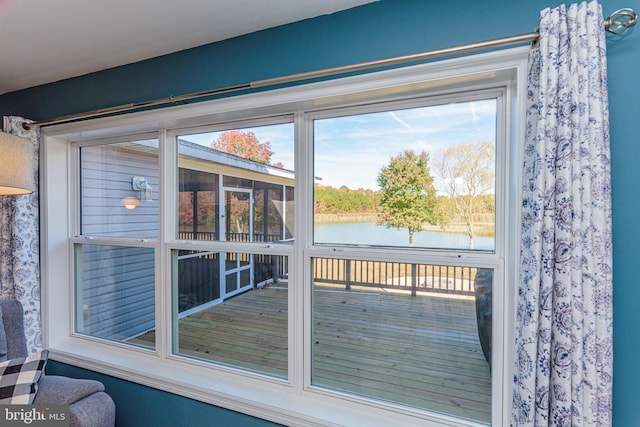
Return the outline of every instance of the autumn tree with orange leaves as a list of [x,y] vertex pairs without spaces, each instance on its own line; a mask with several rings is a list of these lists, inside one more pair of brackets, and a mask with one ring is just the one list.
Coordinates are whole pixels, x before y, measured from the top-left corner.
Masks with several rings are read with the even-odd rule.
[[221,133],[219,136],[211,145],[212,149],[224,152],[256,162],[282,168],[283,166],[281,163],[271,164],[271,157],[274,153],[271,149],[271,145],[270,141],[262,142],[259,141],[253,132],[248,131],[246,132],[238,130],[231,130]]

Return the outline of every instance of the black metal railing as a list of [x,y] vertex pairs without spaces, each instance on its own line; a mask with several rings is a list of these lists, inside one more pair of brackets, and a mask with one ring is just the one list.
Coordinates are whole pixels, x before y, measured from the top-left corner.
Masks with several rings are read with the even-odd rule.
[[[199,232],[195,233],[190,231],[178,231],[178,239],[185,240],[194,240],[213,241],[220,240],[216,232]],[[253,234],[253,242],[269,242],[282,240],[281,234],[273,234],[257,233],[257,232]],[[249,242],[250,233],[230,233],[226,233],[226,241],[237,242]]]

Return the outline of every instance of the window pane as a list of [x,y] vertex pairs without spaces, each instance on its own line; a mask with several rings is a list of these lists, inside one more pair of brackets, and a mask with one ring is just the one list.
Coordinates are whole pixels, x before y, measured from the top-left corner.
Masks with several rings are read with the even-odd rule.
[[152,332],[155,327],[155,284],[154,249],[145,248],[84,244],[75,245],[76,276],[76,332],[96,337],[154,348],[156,343]]
[[179,162],[179,239],[187,239],[245,242],[280,242],[293,237],[294,138],[292,123],[274,125],[207,133],[182,135],[178,136]]
[[283,378],[287,378],[287,307],[288,257],[259,254],[228,252],[176,251],[174,295],[178,309],[174,316],[174,353],[241,368]]
[[144,140],[88,147],[83,147],[80,151],[81,173],[81,234],[95,236],[145,238],[158,238],[159,177],[158,179],[158,140]]
[[340,259],[314,258],[313,262],[312,331],[312,385],[456,416],[482,422],[491,422],[491,377],[490,373],[492,313],[492,270],[463,267]]
[[497,99],[476,101],[320,119],[314,121],[314,174],[317,178],[315,188],[314,243],[331,244],[479,250],[493,251],[495,247],[495,152]]

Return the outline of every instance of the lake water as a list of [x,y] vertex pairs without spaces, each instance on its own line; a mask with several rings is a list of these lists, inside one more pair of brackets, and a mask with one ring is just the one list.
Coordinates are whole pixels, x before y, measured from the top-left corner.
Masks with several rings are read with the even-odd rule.
[[[345,222],[341,223],[330,223],[316,224],[314,230],[316,243],[354,244],[378,246],[388,246],[409,247],[409,235],[406,229],[387,228],[383,226],[378,226],[373,222]],[[414,247],[456,249],[469,249],[469,239],[467,235],[432,231],[421,231],[414,233]],[[474,250],[494,250],[495,246],[494,237],[481,237],[475,236]]]

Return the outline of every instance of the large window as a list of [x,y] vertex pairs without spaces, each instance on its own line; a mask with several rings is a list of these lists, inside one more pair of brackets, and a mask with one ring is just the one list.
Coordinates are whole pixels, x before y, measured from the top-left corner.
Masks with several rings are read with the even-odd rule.
[[47,341],[53,359],[70,362],[284,424],[299,425],[504,425],[509,405],[510,349],[514,291],[518,174],[516,170],[520,85],[527,54],[518,50],[360,77],[212,101],[180,108],[179,119],[166,112],[146,112],[52,128],[45,132],[44,269]]
[[314,169],[319,182],[315,187],[314,242],[321,243],[356,245],[481,250],[493,251],[495,247],[495,194],[497,119],[498,99],[492,97],[480,100],[413,107],[376,106],[376,112],[357,114],[358,109],[333,113],[343,115],[316,119],[314,123]]
[[[173,323],[172,350],[175,354],[284,379],[288,378],[288,307],[289,257],[264,252],[264,244],[292,242],[293,232],[294,199],[290,190],[294,188],[294,148],[293,125],[287,117],[284,124],[280,118],[273,123],[248,127],[222,125],[223,130],[199,132],[180,131],[176,136],[178,163],[177,239],[199,242],[199,251],[174,248],[172,253]],[[238,244],[248,244],[247,250],[238,251]]]
[[91,243],[80,242],[75,244],[75,332],[95,337],[154,348],[155,341],[139,341],[138,337],[155,328],[156,257],[154,249],[142,241],[149,239],[157,239],[159,232],[159,156],[157,139],[145,139],[82,145],[78,146],[79,168],[79,182],[80,236],[91,239]]
[[[481,92],[456,100],[432,98],[324,111],[313,116],[314,212],[313,242],[318,248],[335,247],[355,258],[311,257],[312,313],[312,385],[485,422],[491,421],[491,305],[495,258],[496,214],[496,179],[501,179],[496,147],[505,144],[498,139],[498,118],[504,100],[500,92]],[[435,250],[460,251],[477,254],[475,263],[434,265]]]

